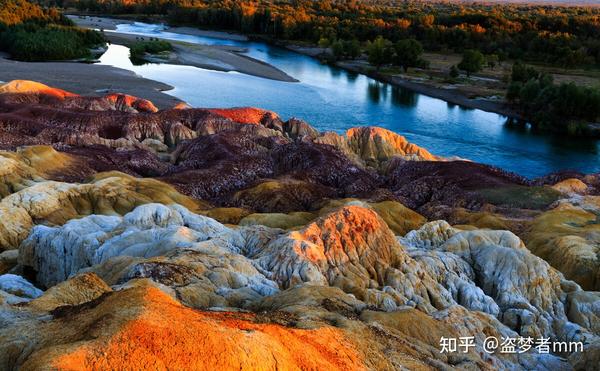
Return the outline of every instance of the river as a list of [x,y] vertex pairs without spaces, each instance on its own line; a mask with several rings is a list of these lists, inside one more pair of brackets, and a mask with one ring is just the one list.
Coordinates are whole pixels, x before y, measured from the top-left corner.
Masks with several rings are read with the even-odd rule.
[[260,42],[227,40],[165,32],[163,25],[136,23],[118,25],[117,31],[121,32],[210,45],[232,45],[246,48],[249,56],[273,65],[300,81],[296,83],[275,81],[233,72],[220,72],[193,67],[164,64],[148,64],[136,67],[128,60],[128,48],[113,44],[101,58],[101,62],[133,71],[142,76],[175,86],[169,93],[196,107],[226,107],[255,106],[275,111],[283,118],[297,117],[310,123],[320,130],[342,132],[351,127],[368,125],[381,126],[405,136],[409,140],[437,155],[459,157],[496,166],[531,178],[566,169],[573,169],[588,173],[600,171],[600,146],[599,141],[535,133],[505,125],[506,117],[476,109],[468,109],[433,98],[320,63],[313,58]]

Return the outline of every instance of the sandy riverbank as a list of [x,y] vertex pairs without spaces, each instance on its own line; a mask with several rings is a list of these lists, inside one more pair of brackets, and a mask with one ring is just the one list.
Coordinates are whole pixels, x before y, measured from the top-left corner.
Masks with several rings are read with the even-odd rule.
[[22,62],[10,60],[0,56],[0,80],[5,81],[20,79],[37,81],[53,87],[84,95],[104,95],[109,92],[116,92],[128,94],[150,100],[160,109],[170,108],[182,101],[163,92],[173,89],[169,85],[141,77],[130,71],[105,65],[90,64],[71,62]]
[[69,19],[76,23],[79,27],[96,29],[101,30],[116,30],[118,24],[125,24],[134,23],[134,21],[125,19],[118,19],[112,18],[91,16],[77,15],[66,15]]
[[[109,30],[117,30],[117,25],[134,23],[136,21],[125,18],[114,18],[95,16],[70,14],[66,16],[81,27]],[[167,27],[165,31],[174,33],[214,38],[228,40],[243,41],[247,41],[248,37],[241,34],[222,31],[208,30],[203,30],[191,27]]]
[[[204,45],[164,39],[172,44],[174,49],[174,54],[167,62],[171,64],[188,65],[206,69],[228,72],[232,71],[274,80],[288,82],[296,82],[299,81],[271,65],[245,55],[246,49],[232,46]],[[103,29],[106,38],[111,42],[128,46],[137,40],[148,37],[116,32],[116,25],[133,21],[100,17],[78,16],[72,15],[68,17],[81,27]],[[223,38],[242,41],[247,40],[244,36],[222,32],[198,30],[187,27],[178,27],[169,29],[170,32],[201,36]]]
[[[172,44],[174,52],[169,59],[164,62],[171,64],[195,66],[200,68],[228,72],[232,71],[274,80],[288,82],[297,82],[297,80],[271,65],[245,55],[246,49],[234,46],[216,45],[212,46],[169,40],[164,39]],[[105,37],[112,43],[128,46],[144,37],[111,31],[105,33]]]
[[240,34],[221,31],[203,30],[191,27],[169,27],[165,31],[182,34],[198,36],[215,38],[219,39],[241,41],[248,41],[248,37]]

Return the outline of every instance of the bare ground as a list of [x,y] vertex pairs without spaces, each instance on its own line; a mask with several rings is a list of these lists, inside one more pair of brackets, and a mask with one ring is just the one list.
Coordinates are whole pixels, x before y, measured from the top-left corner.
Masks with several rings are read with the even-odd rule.
[[182,101],[163,92],[173,89],[169,85],[141,77],[130,71],[110,66],[70,62],[44,62],[38,63],[13,61],[0,56],[0,80],[7,82],[16,79],[21,79],[37,81],[53,87],[60,88],[77,94],[102,96],[110,92],[116,92],[128,94],[150,100],[159,108],[170,108]]

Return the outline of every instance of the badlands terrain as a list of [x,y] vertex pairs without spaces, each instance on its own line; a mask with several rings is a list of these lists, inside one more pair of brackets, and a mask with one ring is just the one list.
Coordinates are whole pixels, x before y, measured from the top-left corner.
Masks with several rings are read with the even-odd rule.
[[[532,180],[482,164],[436,156],[389,131],[373,127],[353,128],[344,134],[322,133],[299,119],[282,120],[275,113],[254,108],[198,109],[181,105],[159,111],[152,102],[124,94],[85,97],[29,81],[14,81],[0,87],[0,369],[164,369],[521,370],[595,370],[600,362],[600,176],[563,172]],[[548,338],[554,342],[583,342],[584,351],[487,353],[481,345],[488,336]],[[441,353],[440,338],[473,336],[475,346],[466,353]]]

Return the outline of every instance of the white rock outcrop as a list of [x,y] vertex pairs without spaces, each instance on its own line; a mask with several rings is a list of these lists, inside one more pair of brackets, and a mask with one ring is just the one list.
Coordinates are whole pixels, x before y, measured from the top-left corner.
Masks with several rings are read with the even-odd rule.
[[7,303],[11,303],[31,300],[41,296],[43,292],[21,276],[10,274],[0,275],[0,296],[2,296]]
[[[186,305],[197,308],[226,307],[249,308],[265,298],[301,284],[305,287],[317,286],[338,288],[359,304],[356,308],[376,307],[389,312],[412,308],[457,326],[456,331],[484,333],[483,329],[491,326],[499,335],[545,337],[560,341],[594,341],[599,330],[597,325],[599,297],[586,292],[541,259],[530,253],[518,237],[507,231],[480,230],[462,231],[442,221],[428,223],[403,237],[396,237],[377,213],[370,209],[357,206],[345,206],[321,217],[299,230],[289,232],[261,226],[230,228],[210,218],[195,214],[179,205],[146,204],[121,217],[93,215],[70,221],[61,227],[36,226],[19,248],[19,264],[33,268],[40,286],[50,287],[78,273],[85,272],[94,273],[114,288],[124,287],[140,279],[151,279]],[[555,359],[534,360],[530,357],[517,360],[523,365],[544,362],[554,365]]]

